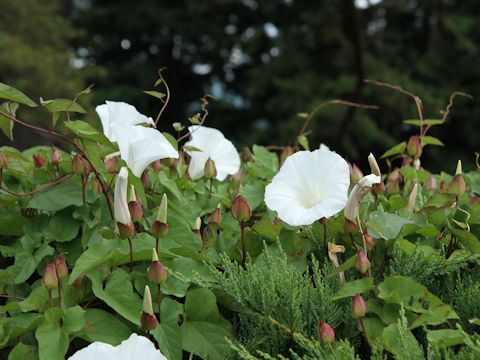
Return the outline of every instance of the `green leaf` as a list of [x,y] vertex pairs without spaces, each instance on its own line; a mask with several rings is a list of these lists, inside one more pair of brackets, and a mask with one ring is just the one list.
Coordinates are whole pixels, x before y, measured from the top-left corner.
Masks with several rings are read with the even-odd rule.
[[78,120],[74,121],[67,121],[64,123],[67,128],[75,134],[80,137],[86,139],[99,142],[103,144],[107,144],[107,145],[111,144],[104,134],[98,131],[89,124],[84,121]]
[[85,313],[85,325],[76,336],[90,342],[101,341],[113,345],[117,345],[122,341],[130,337],[131,331],[125,324],[112,314],[100,309],[95,309],[87,309]]
[[40,210],[49,211],[58,211],[72,205],[79,206],[83,205],[81,184],[78,177],[73,177],[66,180],[59,184],[37,193],[29,200],[27,207]]
[[274,224],[272,220],[265,218],[262,219],[258,221],[256,221],[252,227],[252,228],[255,232],[268,239],[273,240],[278,240],[281,229],[281,225],[279,224]]
[[[440,125],[444,123],[446,121],[442,119],[424,119],[423,121],[423,125],[425,126],[429,126]],[[407,124],[415,125],[420,126],[422,125],[422,121],[421,121],[417,119],[411,119],[407,120],[402,121]]]
[[16,284],[20,284],[26,281],[35,271],[38,265],[45,257],[54,253],[54,249],[44,242],[37,250],[37,248],[40,236],[25,235],[20,241],[21,247],[16,250],[14,267],[16,276],[14,280]]
[[429,343],[434,345],[440,348],[445,347],[449,347],[462,344],[464,343],[464,336],[463,332],[457,329],[443,329],[439,330],[429,330],[427,333],[427,339]]
[[[5,135],[7,137],[12,141],[13,141],[13,133],[14,121],[12,120],[8,117],[4,115],[0,114],[0,129]],[[16,103],[9,103],[7,102],[0,105],[0,111],[4,112],[11,115],[15,115],[16,112],[18,108],[18,104]]]
[[309,151],[309,143],[308,138],[304,135],[302,135],[297,138],[298,142],[305,150]]
[[366,225],[368,230],[369,235],[375,238],[382,238],[386,240],[389,240],[397,238],[403,226],[407,224],[412,224],[413,221],[402,217],[398,215],[385,212],[380,206],[379,209],[375,211],[370,213],[369,218]]
[[254,145],[252,149],[252,161],[246,164],[249,171],[253,176],[268,180],[269,180],[278,172],[279,164],[278,158],[276,154],[271,152],[266,148],[258,145]]
[[38,105],[34,102],[24,94],[18,90],[10,86],[0,82],[0,98],[8,100],[22,104],[32,107],[34,107]]
[[434,137],[428,136],[422,136],[421,139],[422,144],[425,145],[429,145],[444,146],[443,142],[438,139]]
[[343,285],[333,297],[334,300],[336,300],[347,297],[352,297],[357,294],[361,294],[370,291],[374,286],[372,277],[364,277],[364,278],[352,281],[347,283]]
[[186,320],[182,325],[182,339],[183,349],[195,354],[203,358],[207,358],[213,360],[224,360],[230,349],[228,342],[224,339],[232,337],[231,328],[231,324],[222,317],[217,308],[215,295],[209,289],[199,288],[188,292],[186,298],[185,306]]
[[83,114],[87,112],[81,105],[69,99],[54,99],[52,100],[47,100],[40,102],[48,111],[52,113],[57,112],[74,112]]
[[48,225],[44,233],[45,237],[48,239],[54,240],[58,242],[63,242],[73,240],[77,236],[80,226],[79,222],[73,218],[71,211],[62,211],[56,213],[50,220]]
[[258,181],[253,183],[247,184],[243,187],[241,193],[246,199],[252,211],[254,211],[263,201],[264,197],[265,185],[261,182]]
[[69,346],[69,334],[79,330],[84,326],[84,315],[85,311],[78,306],[76,306],[65,311],[59,308],[54,308],[48,309],[45,313],[45,318],[42,324],[36,329],[35,336],[38,342],[40,359],[57,360],[64,360],[67,351]]
[[174,148],[176,150],[178,150],[178,144],[176,140],[172,135],[167,132],[162,132],[162,133],[169,142]]
[[398,359],[405,358],[401,355],[406,351],[406,346],[408,346],[408,350],[409,354],[408,359],[424,359],[424,354],[422,349],[418,343],[415,337],[410,330],[404,328],[399,324],[392,324],[384,329],[383,334],[384,345],[385,349],[394,354],[394,358]]
[[0,235],[18,236],[23,235],[23,226],[27,221],[28,219],[15,209],[12,209],[4,212],[0,212]]
[[143,93],[144,93],[157,98],[162,100],[166,95],[166,94],[157,91],[151,90],[147,90],[149,91],[143,91]]
[[183,315],[183,304],[169,298],[164,298],[161,303],[161,323],[151,332],[157,341],[162,352],[169,360],[182,360],[182,348],[181,329],[178,324],[180,316]]
[[129,275],[121,268],[116,268],[108,278],[105,286],[103,285],[102,271],[97,271],[88,273],[87,276],[92,282],[92,289],[96,297],[102,300],[115,311],[126,319],[135,324],[140,326],[140,316],[142,308],[142,301],[138,295],[133,290],[133,286],[129,279]]
[[405,150],[407,145],[405,141],[394,146],[385,152],[381,157],[381,159],[389,157],[395,155],[403,153]]
[[19,342],[12,350],[8,356],[8,360],[37,360],[38,358],[37,348],[35,346],[31,345],[27,345],[21,342]]

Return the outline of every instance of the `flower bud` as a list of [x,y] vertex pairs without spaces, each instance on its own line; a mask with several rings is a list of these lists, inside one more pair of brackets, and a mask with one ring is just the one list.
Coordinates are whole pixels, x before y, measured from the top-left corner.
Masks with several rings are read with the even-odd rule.
[[344,222],[344,228],[346,232],[347,233],[351,233],[357,230],[358,226],[357,226],[356,222],[352,221],[345,217]]
[[427,181],[425,185],[425,188],[429,191],[435,190],[437,187],[437,183],[435,178],[431,175],[430,176]]
[[282,151],[280,155],[280,165],[282,165],[288,157],[294,153],[294,149],[290,146],[286,146],[282,148]]
[[90,171],[90,167],[88,163],[81,155],[77,154],[76,153],[72,161],[72,169],[75,174],[79,175],[88,176],[88,175]]
[[371,173],[377,175],[377,176],[381,176],[381,172],[377,162],[376,159],[372,153],[370,153],[368,157],[368,161],[371,169]]
[[206,162],[205,161],[204,170],[205,178],[210,179],[214,178],[217,176],[217,172],[216,168],[215,163],[211,158],[208,158]]
[[93,189],[96,193],[102,193],[103,191],[102,185],[101,184],[99,180],[96,177],[91,180],[91,184]]
[[375,244],[376,243],[374,238],[370,236],[366,231],[363,236],[364,237],[367,250],[370,250],[374,248]]
[[319,326],[319,334],[320,340],[322,344],[331,343],[335,342],[335,333],[333,329],[330,325],[323,321],[322,321]]
[[36,168],[40,168],[44,165],[45,161],[43,157],[39,155],[33,155],[33,158],[34,164]]
[[151,166],[154,171],[154,172],[159,173],[162,169],[162,165],[160,160],[154,160],[156,161],[152,162]]
[[458,196],[462,195],[465,191],[466,189],[466,185],[462,174],[456,174],[449,183],[448,186],[448,193]]
[[407,143],[407,151],[408,155],[409,155],[415,159],[421,158],[420,157],[422,153],[422,146],[419,135],[415,135],[410,137]]
[[118,230],[119,230],[119,234],[121,238],[131,238],[133,237],[135,233],[135,229],[133,225],[133,223],[131,223],[127,225],[123,224],[124,223],[117,222]]
[[352,164],[349,166],[350,170],[350,179],[352,184],[355,184],[363,178],[363,174],[359,167],[355,164]]
[[356,269],[363,274],[364,274],[370,269],[371,265],[369,260],[363,248],[359,250],[357,254]]
[[400,191],[400,187],[401,177],[398,168],[396,168],[392,171],[391,171],[387,178],[386,187],[386,191],[390,194],[397,193]]
[[166,194],[164,193],[161,201],[157,215],[156,220],[157,221],[161,223],[167,223],[168,213],[168,198]]
[[471,206],[475,205],[480,204],[480,200],[477,196],[473,196],[470,200],[469,205]]
[[141,327],[144,331],[148,331],[153,330],[158,326],[158,322],[153,311],[151,293],[147,284],[144,291],[143,306],[143,310],[141,314],[141,318],[140,323],[141,323]]
[[252,214],[252,212],[249,205],[247,201],[242,195],[238,195],[234,200],[232,204],[231,211],[233,216],[236,220],[240,222],[244,222],[249,220]]
[[407,206],[407,210],[410,212],[414,212],[415,210],[415,205],[417,197],[418,189],[418,185],[419,184],[415,183],[410,194]]
[[375,195],[383,194],[385,190],[385,186],[383,182],[379,182],[379,183],[372,185],[372,193]]
[[56,257],[54,262],[55,264],[57,274],[60,279],[67,277],[69,273],[68,268],[65,259],[66,258],[62,255]]
[[43,284],[47,290],[55,289],[58,288],[58,280],[59,282],[58,275],[56,269],[56,267],[54,263],[50,263],[45,267],[43,277]]
[[169,227],[167,223],[163,223],[158,221],[154,221],[152,224],[151,229],[152,233],[157,239],[162,237],[166,235],[168,233]]
[[4,153],[0,153],[0,170],[7,169],[8,167],[8,160],[5,154]]
[[59,149],[54,146],[52,146],[51,163],[54,165],[58,165],[62,161],[62,157],[60,152]]
[[200,233],[202,222],[200,217],[197,217],[194,224],[193,228],[192,229],[195,234],[200,235]]
[[241,159],[241,160],[245,162],[250,160],[252,156],[250,149],[247,147],[243,147],[240,155]]
[[161,262],[159,261],[157,253],[155,249],[153,247],[152,260],[151,264],[148,270],[148,279],[152,282],[157,283],[155,284],[160,284],[166,280],[168,275],[166,270]]
[[413,164],[414,169],[419,170],[421,166],[421,162],[419,158],[415,158],[417,159],[414,159]]
[[143,213],[141,205],[136,196],[134,186],[132,185],[131,184],[128,199],[128,208],[130,213],[131,219],[133,222],[137,222],[141,221],[143,217]]
[[364,318],[367,312],[367,305],[365,301],[360,294],[357,293],[354,297],[352,301],[352,314],[354,318]]
[[106,157],[104,160],[104,162],[107,172],[111,173],[115,173],[116,171],[116,165],[118,161],[118,157],[116,156],[112,156],[114,157]]
[[146,168],[142,174],[141,177],[142,184],[145,189],[150,189],[151,185],[148,175],[148,168]]
[[222,218],[222,213],[221,208],[219,203],[217,207],[209,216],[208,219],[208,223],[215,223],[219,225],[220,225]]

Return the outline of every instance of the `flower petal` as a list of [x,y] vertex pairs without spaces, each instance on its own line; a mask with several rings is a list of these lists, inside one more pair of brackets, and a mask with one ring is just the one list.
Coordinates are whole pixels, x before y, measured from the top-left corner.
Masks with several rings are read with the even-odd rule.
[[116,348],[109,344],[104,343],[100,342],[95,342],[82,349],[78,351],[73,355],[68,358],[68,360],[118,360],[117,351],[116,353]]
[[118,346],[116,348],[118,355],[117,360],[168,360],[160,351],[156,349],[154,345],[150,340],[143,336],[139,336],[134,333],[126,340],[125,340]]
[[114,212],[115,220],[125,225],[130,225],[131,219],[127,199],[128,175],[128,170],[126,167],[122,167],[117,177],[115,185],[114,194]]

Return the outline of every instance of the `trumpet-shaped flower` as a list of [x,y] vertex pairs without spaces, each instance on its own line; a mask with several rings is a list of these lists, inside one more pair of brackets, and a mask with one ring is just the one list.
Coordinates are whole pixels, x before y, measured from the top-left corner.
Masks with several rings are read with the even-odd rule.
[[343,209],[347,201],[350,178],[348,163],[338,154],[322,146],[321,148],[312,152],[308,151],[297,152],[286,159],[279,172],[265,189],[265,202],[268,208],[277,212],[279,218],[291,226],[308,225],[321,218],[327,218],[336,214]]
[[106,101],[105,103],[96,107],[96,111],[100,118],[105,136],[112,142],[116,141],[116,136],[112,130],[117,126],[144,124],[149,124],[153,125],[154,123],[153,119],[138,112],[136,108],[133,106],[124,102]]
[[191,126],[188,128],[191,135],[191,140],[184,145],[188,147],[194,147],[200,151],[186,151],[192,157],[188,169],[188,173],[193,180],[200,178],[204,175],[205,164],[209,158],[214,162],[216,170],[216,180],[223,181],[229,175],[233,175],[238,172],[240,165],[240,157],[235,147],[219,130],[203,126]]
[[126,167],[122,167],[117,177],[115,185],[114,194],[114,216],[116,221],[122,224],[127,225],[131,224],[131,218],[127,200],[128,176],[128,170]]
[[156,349],[154,344],[147,338],[133,333],[128,339],[123,341],[120,345],[116,346],[101,342],[95,342],[84,348],[78,351],[67,360],[92,360],[96,359],[107,360],[168,360],[160,351]]
[[112,130],[115,136],[120,152],[120,156],[125,162],[135,176],[140,177],[147,166],[154,161],[165,158],[178,158],[179,154],[165,137],[158,131],[152,128],[148,128],[141,126],[124,125],[112,127]]
[[374,174],[369,174],[371,175],[364,176],[353,188],[348,198],[348,200],[344,210],[344,214],[345,218],[352,222],[356,223],[357,215],[358,217],[359,206],[361,201],[363,197],[366,193],[368,189],[372,188],[373,185],[381,182],[381,177]]

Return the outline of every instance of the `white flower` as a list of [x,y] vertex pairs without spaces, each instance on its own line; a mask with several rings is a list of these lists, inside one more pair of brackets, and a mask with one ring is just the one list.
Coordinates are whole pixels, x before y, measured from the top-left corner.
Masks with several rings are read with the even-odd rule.
[[155,160],[166,158],[178,158],[179,154],[161,132],[155,129],[138,126],[125,125],[123,126],[116,126],[112,128],[114,134],[120,151],[120,156],[125,162],[135,176],[140,177],[146,167]]
[[351,221],[356,223],[360,203],[367,190],[371,188],[375,184],[381,183],[381,177],[374,174],[369,174],[371,175],[364,176],[353,188],[350,194],[346,205],[344,210],[344,214],[345,218]]
[[134,333],[126,340],[125,340],[119,345],[115,347],[109,344],[100,342],[95,342],[84,348],[78,351],[67,360],[149,360],[168,360],[160,351],[156,349],[154,344],[147,338],[143,336],[139,336]]
[[117,177],[115,185],[114,194],[114,216],[116,221],[125,225],[129,225],[131,222],[131,218],[127,200],[128,174],[128,170],[126,167],[122,167]]
[[235,147],[219,130],[203,126],[191,126],[188,128],[191,135],[191,140],[184,145],[193,147],[201,151],[186,151],[192,157],[188,169],[188,173],[193,180],[200,178],[204,175],[204,167],[207,160],[211,158],[215,164],[217,173],[216,180],[223,181],[229,175],[233,175],[237,173],[240,167],[240,157]]
[[349,184],[350,180],[348,163],[338,154],[324,147],[312,152],[308,151],[297,152],[286,159],[279,172],[265,190],[265,202],[268,208],[277,212],[279,218],[291,226],[308,225],[322,218],[327,218],[334,215],[343,209],[347,201]]
[[100,118],[105,136],[112,142],[116,141],[115,135],[113,132],[113,128],[126,125],[149,124],[153,125],[154,123],[153,119],[138,112],[136,108],[133,106],[124,102],[106,101],[106,103],[96,107],[96,111]]

